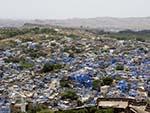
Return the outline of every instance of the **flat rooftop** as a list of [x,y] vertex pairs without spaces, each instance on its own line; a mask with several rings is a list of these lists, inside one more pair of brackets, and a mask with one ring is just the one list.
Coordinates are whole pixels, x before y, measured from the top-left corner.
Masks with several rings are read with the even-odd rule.
[[124,109],[128,107],[128,102],[126,101],[100,101],[98,104],[99,107],[107,107],[120,108],[124,108]]

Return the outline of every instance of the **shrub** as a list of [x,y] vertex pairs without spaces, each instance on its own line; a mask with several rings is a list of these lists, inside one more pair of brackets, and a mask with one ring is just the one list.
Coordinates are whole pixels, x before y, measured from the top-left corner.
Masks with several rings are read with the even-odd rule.
[[120,64],[119,63],[116,67],[116,70],[124,70],[124,66]]
[[4,59],[6,63],[10,63],[11,62],[15,63],[19,63],[19,59],[15,57],[10,57],[5,59]]
[[26,61],[20,61],[20,64],[22,68],[27,68],[25,69],[32,68],[34,65],[33,64]]
[[62,64],[54,64],[46,63],[43,67],[42,72],[47,73],[45,72],[50,72],[55,70],[60,69],[63,67]]
[[75,91],[73,90],[69,90],[67,91],[63,93],[62,93],[61,97],[63,98],[61,99],[66,99],[77,100],[78,98],[78,96],[77,96]]
[[77,102],[77,106],[81,106],[85,104],[80,100],[78,98]]
[[102,85],[102,81],[100,80],[94,80],[93,83],[93,89],[95,90],[99,90],[100,86]]
[[42,28],[40,31],[40,33],[47,33],[56,34],[58,32],[53,29],[47,28]]
[[44,109],[38,112],[36,113],[55,113],[49,109]]
[[141,37],[137,37],[136,40],[138,41],[145,42],[145,39]]
[[85,108],[74,110],[70,110],[60,111],[56,111],[56,113],[114,113],[114,112],[113,108],[103,109],[97,109],[96,107],[92,107],[90,108]]
[[32,104],[29,104],[28,108],[27,106],[27,113],[55,113],[49,109],[48,108],[46,105],[42,104],[36,104],[34,107]]
[[74,34],[71,34],[67,36],[73,39],[78,39],[76,38],[80,37]]
[[97,109],[96,107],[92,107],[89,109],[89,113],[94,113],[98,110]]
[[41,56],[46,56],[48,54],[43,51],[33,50],[31,50],[31,53],[30,51],[29,56],[33,58],[37,58]]
[[69,80],[65,80],[64,79],[60,80],[60,86],[63,87],[68,87],[69,88],[70,87],[69,82]]
[[114,80],[110,77],[104,77],[103,80],[103,85],[111,85],[113,81]]

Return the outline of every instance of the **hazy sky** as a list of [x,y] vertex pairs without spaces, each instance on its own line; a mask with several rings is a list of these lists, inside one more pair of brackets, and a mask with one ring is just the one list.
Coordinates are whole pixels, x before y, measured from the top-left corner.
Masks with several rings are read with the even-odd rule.
[[99,17],[107,17],[105,16],[114,17],[141,17],[150,16],[150,0],[0,0],[0,18],[20,19],[58,19],[71,18],[78,17],[82,18]]

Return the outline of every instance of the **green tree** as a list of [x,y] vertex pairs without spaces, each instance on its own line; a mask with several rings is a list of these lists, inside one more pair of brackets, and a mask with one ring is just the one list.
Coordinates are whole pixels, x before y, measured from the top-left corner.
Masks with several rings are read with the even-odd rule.
[[85,107],[84,109],[80,109],[75,113],[88,113],[88,111]]
[[98,110],[97,109],[96,107],[92,107],[89,109],[89,113],[94,113]]
[[62,87],[66,87],[70,88],[70,86],[69,82],[70,84],[69,80],[65,80],[63,79],[61,80],[60,81],[60,86]]
[[20,61],[20,63],[21,67],[26,69],[31,68],[35,65],[31,63],[30,63],[27,61]]
[[116,70],[124,70],[124,65],[120,64],[119,63],[116,67]]
[[95,90],[99,90],[101,85],[102,85],[102,81],[98,79],[99,80],[94,80],[93,83],[93,89]]
[[36,112],[39,113],[55,113],[49,109],[43,109],[43,110]]
[[69,90],[67,91],[63,93],[62,93],[61,97],[62,99],[66,99],[77,100],[78,98],[78,97],[75,91],[73,90]]
[[60,69],[63,67],[61,64],[53,64],[48,63],[44,64],[42,71],[42,72],[47,73],[45,72],[50,72],[55,70]]
[[114,80],[110,77],[104,77],[103,80],[103,85],[111,85],[113,81]]

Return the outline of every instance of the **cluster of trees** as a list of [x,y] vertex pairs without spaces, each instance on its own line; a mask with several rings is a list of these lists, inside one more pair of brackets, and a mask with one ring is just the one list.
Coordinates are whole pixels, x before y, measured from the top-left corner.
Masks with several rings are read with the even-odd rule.
[[124,70],[124,65],[123,64],[119,64],[116,66],[116,70]]
[[[80,109],[71,110],[67,110],[61,111],[63,110],[57,111],[53,111],[49,109],[44,107],[43,109],[43,106],[37,106],[37,107],[33,109],[33,108],[27,111],[27,113],[114,113],[114,109],[110,108],[104,109],[98,109],[95,107],[84,108]],[[13,110],[13,113],[21,113],[23,112],[16,111],[14,112]]]
[[24,29],[18,28],[1,28],[0,30],[0,34],[1,38],[0,39],[13,37],[19,35],[23,35],[27,33],[40,34],[45,33],[49,34],[47,33],[55,34],[58,32],[53,29],[49,28],[42,28],[36,27],[34,28],[22,28]]
[[[93,85],[93,89],[96,90],[100,90],[100,87],[103,86],[108,85],[112,85],[113,81],[113,78],[112,78],[108,76],[106,77],[105,77],[95,80],[93,80],[93,84],[91,85]],[[71,84],[72,84],[70,80],[68,79],[64,79],[64,78],[60,80],[60,86],[62,87],[71,88]]]
[[113,79],[111,77],[107,76],[108,77],[103,77],[102,79],[94,80],[93,83],[93,89],[98,90],[99,90],[101,86],[107,85],[111,85],[113,83]]
[[119,31],[119,33],[130,34],[136,34],[141,35],[150,34],[150,30],[145,30],[137,31],[129,30],[125,30],[123,31]]
[[23,69],[26,69],[31,68],[35,65],[34,64],[29,62],[25,60],[21,60],[23,61],[20,61],[20,64]]
[[70,88],[71,86],[71,82],[68,78],[64,78],[60,80],[60,86],[63,87]]
[[78,97],[75,91],[70,89],[70,90],[67,91],[62,93],[61,96],[62,99],[64,99],[77,100],[78,98]]
[[40,49],[39,47],[35,49],[28,49],[23,51],[27,54],[30,54],[28,55],[32,58],[38,58],[42,56],[43,56],[43,57],[47,55],[47,53],[45,51],[41,50]]
[[106,109],[98,109],[95,107],[89,107],[91,108],[85,108],[76,110],[72,110],[60,111],[55,112],[57,113],[114,113],[114,110],[110,108]]
[[143,42],[146,40],[149,40],[150,38],[150,30],[135,31],[129,30],[123,30],[125,31],[121,31],[116,33],[110,33],[106,35],[112,38],[115,38],[119,40],[135,40]]
[[67,37],[74,39],[78,39],[80,37],[74,34],[69,34]]
[[30,32],[36,34],[40,34],[44,33],[49,34],[47,33],[55,34],[58,32],[53,29],[49,28],[44,28],[34,27],[36,28],[32,28],[31,27]]
[[[35,105],[35,106],[31,104],[30,103],[27,107],[26,113],[54,113],[54,111],[50,110],[46,105],[40,104]],[[11,109],[11,113],[25,113],[23,112],[22,112],[18,109],[12,107]]]
[[11,28],[2,28],[1,27],[0,32],[1,37],[5,38],[12,37],[19,35],[21,35],[25,34],[29,32],[29,29],[25,29]]
[[10,62],[15,63],[19,63],[20,59],[16,57],[7,57],[9,58],[5,58],[4,61],[7,63],[12,63]]
[[47,63],[45,64],[44,65],[42,71],[42,72],[46,73],[49,72],[60,69],[64,66],[61,64],[55,64]]
[[[82,49],[77,47],[73,45],[70,47],[65,46],[63,51],[66,52],[70,53],[71,58],[73,56],[74,58],[74,53],[81,53],[83,50]],[[72,51],[72,53],[69,52]]]
[[19,58],[15,56],[14,58],[13,56],[11,57],[6,58],[3,60],[7,63],[19,63],[20,65],[20,69],[26,69],[31,68],[35,65],[33,63],[29,62],[24,58],[23,57]]

